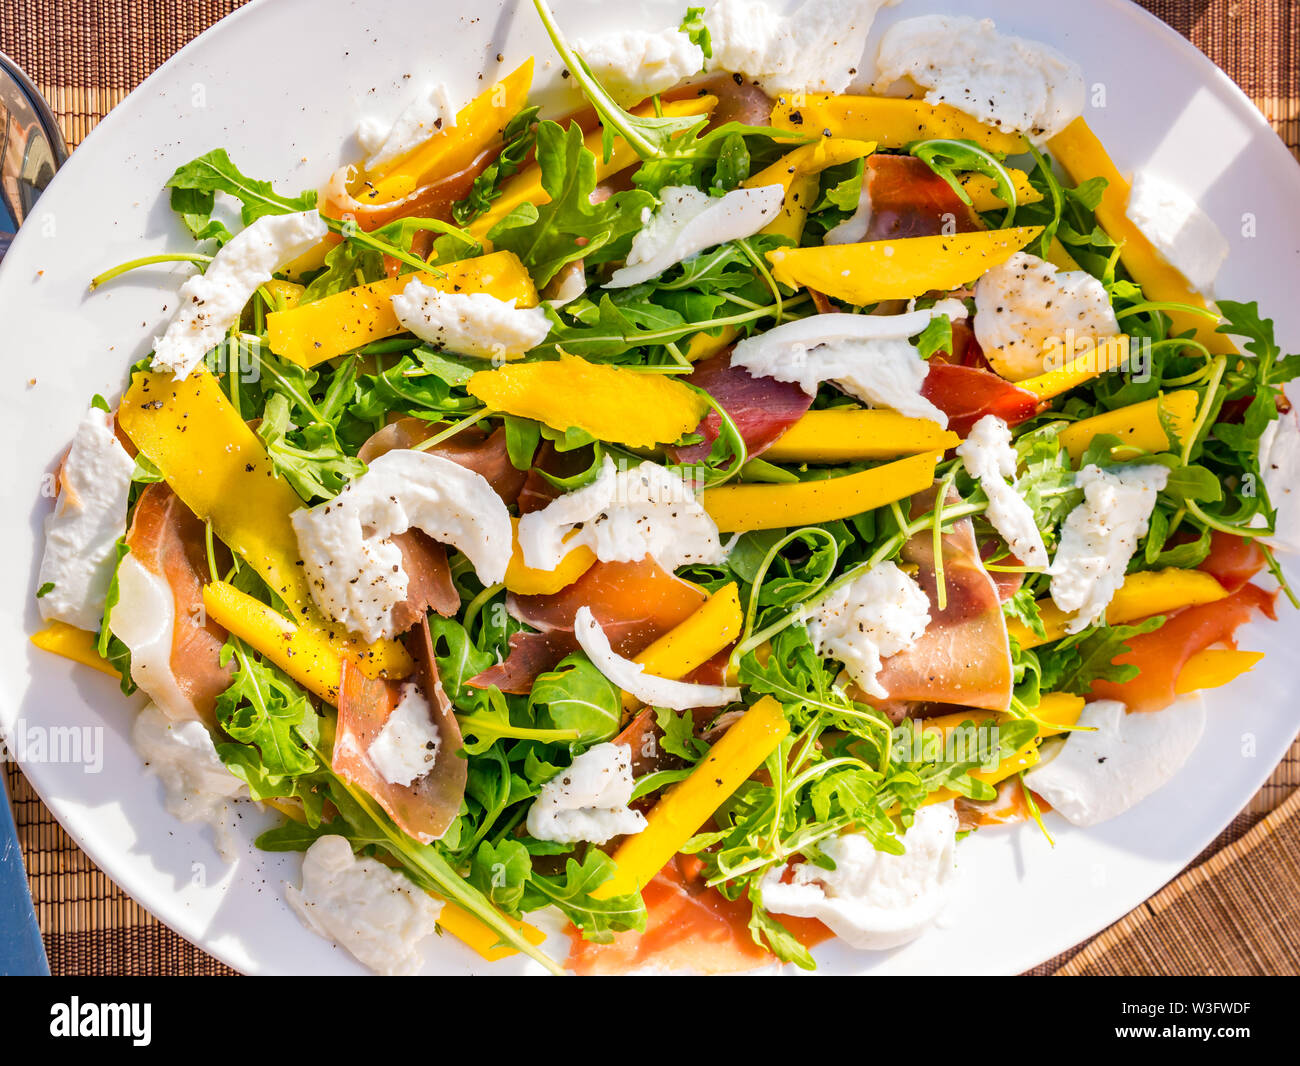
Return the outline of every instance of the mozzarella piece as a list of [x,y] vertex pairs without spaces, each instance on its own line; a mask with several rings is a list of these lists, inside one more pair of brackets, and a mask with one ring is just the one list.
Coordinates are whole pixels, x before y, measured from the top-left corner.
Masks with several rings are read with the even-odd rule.
[[391,298],[392,307],[401,326],[421,339],[442,348],[471,357],[499,361],[520,356],[543,342],[550,331],[550,321],[541,307],[517,308],[515,299],[504,301],[485,293],[447,293],[414,279],[402,291]]
[[396,636],[391,609],[406,598],[409,578],[402,566],[402,553],[390,538],[415,527],[436,541],[451,544],[467,556],[485,587],[502,581],[512,552],[513,539],[509,513],[500,497],[482,475],[445,458],[414,450],[393,450],[374,460],[366,472],[346,486],[334,500],[292,513],[291,518],[313,598],[326,615],[371,641]]
[[616,270],[606,284],[605,288],[624,288],[650,280],[705,249],[755,235],[777,216],[783,203],[784,191],[780,184],[749,189],[737,189],[718,198],[692,187],[670,186],[661,190],[661,206],[651,215],[647,212],[644,226],[634,237],[624,267]]
[[369,758],[383,778],[393,784],[407,786],[433,769],[440,745],[440,734],[430,706],[416,684],[402,684],[399,701],[368,749]]
[[173,591],[163,575],[155,574],[130,554],[121,559],[117,574],[119,599],[112,612],[112,632],[129,648],[131,679],[167,716],[176,721],[196,719],[198,714],[193,702],[182,689],[172,669],[171,658],[174,644],[175,602]]
[[1084,490],[1084,500],[1070,512],[1062,526],[1058,550],[1051,569],[1050,595],[1058,609],[1075,615],[1066,626],[1067,633],[1076,634],[1101,619],[1109,602],[1124,581],[1126,568],[1141,538],[1146,535],[1158,494],[1168,482],[1169,469],[1155,464],[1103,470],[1092,463],[1078,473],[1075,484]]
[[928,597],[914,579],[890,560],[875,566],[850,583],[837,590],[816,606],[807,622],[808,634],[819,655],[839,660],[863,692],[881,699],[888,698],[888,693],[877,680],[884,659],[908,649],[918,641],[930,622]]
[[567,843],[587,842],[600,844],[614,837],[639,833],[647,826],[642,813],[628,807],[634,787],[630,746],[625,744],[601,743],[580,754],[569,767],[541,786],[540,793],[530,808],[526,820],[527,831],[536,839]]
[[790,15],[779,15],[761,0],[718,0],[705,12],[704,21],[710,32],[713,54],[707,69],[740,73],[757,82],[769,96],[807,92],[842,93],[858,73],[872,24],[880,8],[894,5],[898,0],[807,0]]
[[695,489],[674,472],[652,461],[621,469],[607,456],[594,482],[557,498],[543,509],[519,517],[518,540],[526,566],[551,572],[573,549],[585,544],[603,562],[634,562],[649,555],[668,571],[687,564],[719,563],[725,557],[716,524],[697,499]]
[[890,950],[915,939],[935,923],[948,903],[956,872],[956,835],[959,821],[951,803],[926,806],[917,811],[913,823],[901,839],[905,852],[901,856],[878,851],[864,834],[848,833],[823,841],[820,849],[836,863],[834,871],[807,864],[795,865],[790,883],[782,883],[780,867],[771,871],[759,882],[763,906],[772,913],[819,919],[847,943],[860,950]]
[[655,32],[627,31],[574,41],[575,49],[591,69],[601,84],[621,106],[630,106],[672,87],[682,80],[700,72],[704,65],[703,51],[686,34],[675,28]]
[[301,887],[286,884],[286,899],[308,929],[340,945],[370,969],[385,975],[412,975],[423,965],[422,942],[436,931],[436,921],[444,905],[413,885],[405,876],[374,859],[355,856],[346,837],[328,834],[317,839],[304,854]]
[[790,322],[736,344],[731,365],[745,367],[751,374],[797,383],[808,395],[815,395],[821,382],[829,381],[869,406],[889,408],[907,416],[931,420],[946,428],[948,416],[921,394],[929,367],[909,338],[921,333],[935,319],[945,314],[952,322],[966,318],[967,311],[961,300],[942,300],[932,308],[899,315],[824,314]]
[[996,371],[1011,381],[1020,381],[1062,366],[1072,358],[1094,349],[1097,340],[1120,334],[1119,324],[1104,285],[1085,271],[1059,271],[1055,265],[1028,253],[1018,253],[985,274],[976,284],[974,330],[979,344]]
[[162,336],[155,339],[152,368],[172,371],[177,380],[184,380],[239,321],[240,314],[257,289],[288,264],[320,243],[328,233],[327,225],[316,210],[292,214],[264,216],[245,228],[224,245],[203,273],[189,278],[180,289],[178,311]]
[[1145,235],[1168,262],[1181,272],[1195,290],[1211,295],[1218,274],[1230,251],[1228,240],[1211,218],[1182,190],[1161,178],[1147,172],[1139,172],[1135,178],[1126,211],[1127,216]]
[[1083,113],[1087,93],[1081,68],[1049,45],[999,33],[991,19],[933,15],[899,21],[883,35],[876,62],[875,92],[884,92],[905,77],[925,89],[928,104],[949,104],[1007,132],[1022,132],[1042,141],[1054,136]]
[[966,440],[955,449],[969,475],[978,480],[988,499],[987,520],[1007,543],[1011,551],[1026,567],[1045,570],[1049,564],[1048,554],[1032,510],[1013,484],[1019,464],[1007,423],[994,415],[986,415],[975,424]]
[[231,773],[220,760],[208,729],[198,720],[175,721],[153,704],[148,704],[137,716],[132,729],[133,746],[164,786],[164,805],[167,811],[184,822],[203,822],[213,826],[218,853],[230,863],[237,855],[235,829],[239,816],[239,802],[247,797],[246,785]]
[[1082,712],[1075,729],[1024,778],[1025,785],[1049,801],[1053,809],[1075,825],[1092,826],[1121,814],[1164,785],[1183,766],[1199,742],[1206,726],[1206,709],[1202,696],[1187,696],[1161,711],[1128,713],[1123,703],[1109,700],[1089,702]]
[[92,407],[80,422],[59,476],[60,488],[53,512],[44,520],[45,547],[38,577],[38,587],[53,585],[37,602],[43,620],[60,621],[84,630],[95,631],[100,626],[116,560],[116,542],[125,534],[128,500],[134,462],[115,437],[113,414]]
[[363,118],[357,128],[357,139],[367,154],[366,169],[373,170],[403,156],[440,131],[456,126],[456,108],[452,103],[446,85],[440,83],[430,88],[408,104],[390,125],[372,117]]
[[1264,486],[1270,502],[1277,512],[1275,534],[1268,542],[1276,549],[1292,552],[1300,552],[1300,418],[1294,408],[1269,424],[1260,440],[1259,461]]
[[574,633],[579,645],[603,676],[645,705],[682,711],[702,707],[721,707],[738,700],[742,694],[738,687],[695,684],[646,674],[644,666],[623,657],[614,652],[604,631],[588,606],[582,605],[575,614]]

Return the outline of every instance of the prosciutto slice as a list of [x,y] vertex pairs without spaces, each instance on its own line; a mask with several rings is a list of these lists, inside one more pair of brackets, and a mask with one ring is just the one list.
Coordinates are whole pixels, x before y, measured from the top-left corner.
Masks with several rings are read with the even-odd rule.
[[[809,410],[813,399],[796,383],[779,381],[770,377],[755,377],[742,367],[731,365],[732,348],[728,347],[714,356],[699,363],[685,381],[706,391],[731,417],[745,442],[748,455],[752,458],[766,450]],[[705,461],[720,432],[721,420],[717,412],[711,409],[695,431],[705,439],[701,443],[678,449],[675,454],[679,462],[692,463]]]
[[956,365],[932,360],[922,388],[922,396],[948,415],[948,428],[964,438],[981,418],[989,414],[996,415],[1012,427],[1033,416],[1037,409],[1038,400],[1035,394],[1011,384],[992,372],[978,367]]
[[416,189],[403,199],[385,203],[372,203],[368,196],[369,190],[364,184],[355,195],[348,188],[357,175],[353,166],[345,166],[334,172],[327,184],[320,211],[328,217],[339,219],[353,219],[363,231],[370,231],[402,218],[432,218],[447,221],[454,204],[468,195],[475,180],[499,155],[502,148],[499,144],[483,152],[462,170]]
[[340,688],[337,729],[331,760],[332,768],[341,778],[371,794],[401,829],[424,844],[440,838],[458,815],[466,784],[468,763],[459,753],[463,745],[459,726],[438,675],[426,617],[408,636],[405,643],[416,664],[415,681],[428,702],[440,738],[433,769],[408,785],[393,784],[378,772],[367,753],[400,700],[402,683],[369,679],[351,663],[345,661]]
[[[129,551],[122,564],[127,573],[120,575],[121,598],[110,614],[110,626],[133,651],[132,678],[171,718],[196,718],[214,726],[216,698],[231,684],[234,667],[220,665],[220,653],[229,633],[203,611],[202,589],[209,577],[204,523],[162,482],[147,486],[138,500],[126,541]],[[219,565],[228,565],[229,554],[218,544]],[[172,602],[168,621],[167,598]]]
[[[878,678],[893,702],[942,703],[1004,712],[1010,705],[1013,679],[1009,644],[999,590],[982,565],[972,523],[965,518],[941,539],[947,605],[940,610],[932,535],[928,529],[911,538],[901,552],[903,560],[917,566],[916,580],[929,598],[931,621],[922,637],[912,648],[886,659]],[[934,489],[913,498],[912,515],[924,514],[933,507]]]
[[[393,542],[402,552],[403,568],[409,578],[407,598],[392,609],[395,632],[401,633],[410,629],[431,610],[444,617],[454,616],[460,608],[460,597],[454,585],[445,547],[414,528],[394,537]],[[482,474],[507,503],[512,502],[522,487],[525,475],[512,466],[507,452],[504,428],[489,434],[472,427],[427,450]],[[389,424],[371,436],[359,450],[359,457],[367,463],[392,450],[413,447],[446,427],[414,418],[403,418]]]
[[510,614],[539,632],[513,635],[508,658],[466,682],[474,688],[499,687],[503,692],[523,694],[529,692],[537,676],[554,668],[565,656],[579,649],[573,631],[576,611],[588,605],[618,654],[632,658],[660,636],[682,622],[705,602],[705,591],[668,573],[650,558],[631,563],[596,563],[579,579],[554,595],[517,596],[512,594],[506,600]]

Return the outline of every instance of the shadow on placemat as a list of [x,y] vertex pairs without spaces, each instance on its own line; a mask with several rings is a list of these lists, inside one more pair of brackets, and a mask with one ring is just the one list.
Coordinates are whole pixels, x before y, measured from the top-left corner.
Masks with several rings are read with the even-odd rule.
[[[1038,974],[1291,973],[1300,971],[1296,885],[1300,883],[1300,796],[1283,801],[1300,783],[1300,747],[1297,743],[1253,803],[1181,877],[1109,930],[1031,972]],[[160,63],[211,24],[242,5],[239,0],[4,0],[0,4],[0,48],[21,64],[50,101],[70,147],[80,143],[99,120]],[[52,818],[15,766],[4,767],[52,972],[59,974],[132,974],[207,975],[233,972],[159,923],[94,866]],[[1142,0],[1142,5],[1185,35],[1242,86],[1294,152],[1300,144],[1300,0]]]

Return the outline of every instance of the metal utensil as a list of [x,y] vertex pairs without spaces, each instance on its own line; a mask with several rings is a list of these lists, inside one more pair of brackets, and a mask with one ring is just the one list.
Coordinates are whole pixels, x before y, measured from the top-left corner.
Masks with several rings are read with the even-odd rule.
[[[0,260],[4,256],[17,229],[28,216],[38,198],[68,154],[50,109],[34,86],[9,57],[0,52]],[[5,787],[0,777],[0,975],[49,975],[49,970]]]

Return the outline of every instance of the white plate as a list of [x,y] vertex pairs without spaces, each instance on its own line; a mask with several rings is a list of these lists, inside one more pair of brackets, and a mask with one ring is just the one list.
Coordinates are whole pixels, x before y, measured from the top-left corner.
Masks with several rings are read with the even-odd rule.
[[[255,973],[359,973],[350,956],[305,930],[282,900],[281,881],[297,877],[298,857],[259,854],[250,846],[257,827],[246,825],[244,854],[232,869],[218,861],[208,831],[180,823],[162,811],[159,783],[145,774],[127,739],[133,710],[107,677],[36,651],[26,638],[38,625],[34,594],[42,520],[51,503],[40,495],[92,393],[118,394],[127,365],[146,354],[173,304],[183,270],[147,270],[88,295],[86,281],[107,266],[149,252],[190,248],[160,189],[177,165],[221,145],[246,172],[293,191],[314,185],[356,152],[348,138],[362,112],[393,113],[424,79],[443,80],[466,98],[487,78],[537,52],[540,81],[558,83],[559,65],[527,2],[483,0],[473,5],[430,4],[427,0],[263,0],[237,12],[173,58],[102,122],[47,191],[0,270],[0,318],[6,333],[0,392],[11,399],[0,429],[7,509],[0,528],[0,723],[8,735],[35,727],[102,730],[100,773],[76,762],[24,761],[23,769],[58,819],[99,866],[161,920],[229,965]],[[1013,973],[1031,967],[1113,922],[1168,881],[1243,807],[1280,758],[1300,725],[1286,664],[1300,640],[1300,619],[1287,607],[1282,624],[1244,632],[1244,646],[1270,653],[1262,667],[1211,700],[1211,724],[1196,755],[1168,787],[1123,817],[1085,833],[1051,816],[1055,850],[1032,828],[980,833],[961,847],[962,891],[944,926],[894,954],[856,954],[831,944],[818,951],[825,972]],[[1263,119],[1231,82],[1181,37],[1125,0],[1046,4],[1038,0],[991,0],[980,6],[1002,29],[1053,43],[1082,64],[1098,107],[1087,116],[1124,170],[1148,165],[1195,194],[1233,242],[1219,294],[1260,301],[1288,351],[1300,347],[1300,306],[1292,290],[1300,243],[1300,171]],[[681,18],[686,0],[652,0],[634,5],[558,0],[559,21],[576,36],[628,24],[654,29]],[[460,972],[532,968],[513,962],[489,967],[448,936],[429,949],[429,971]],[[880,21],[944,10],[970,12],[970,3],[903,1]]]

